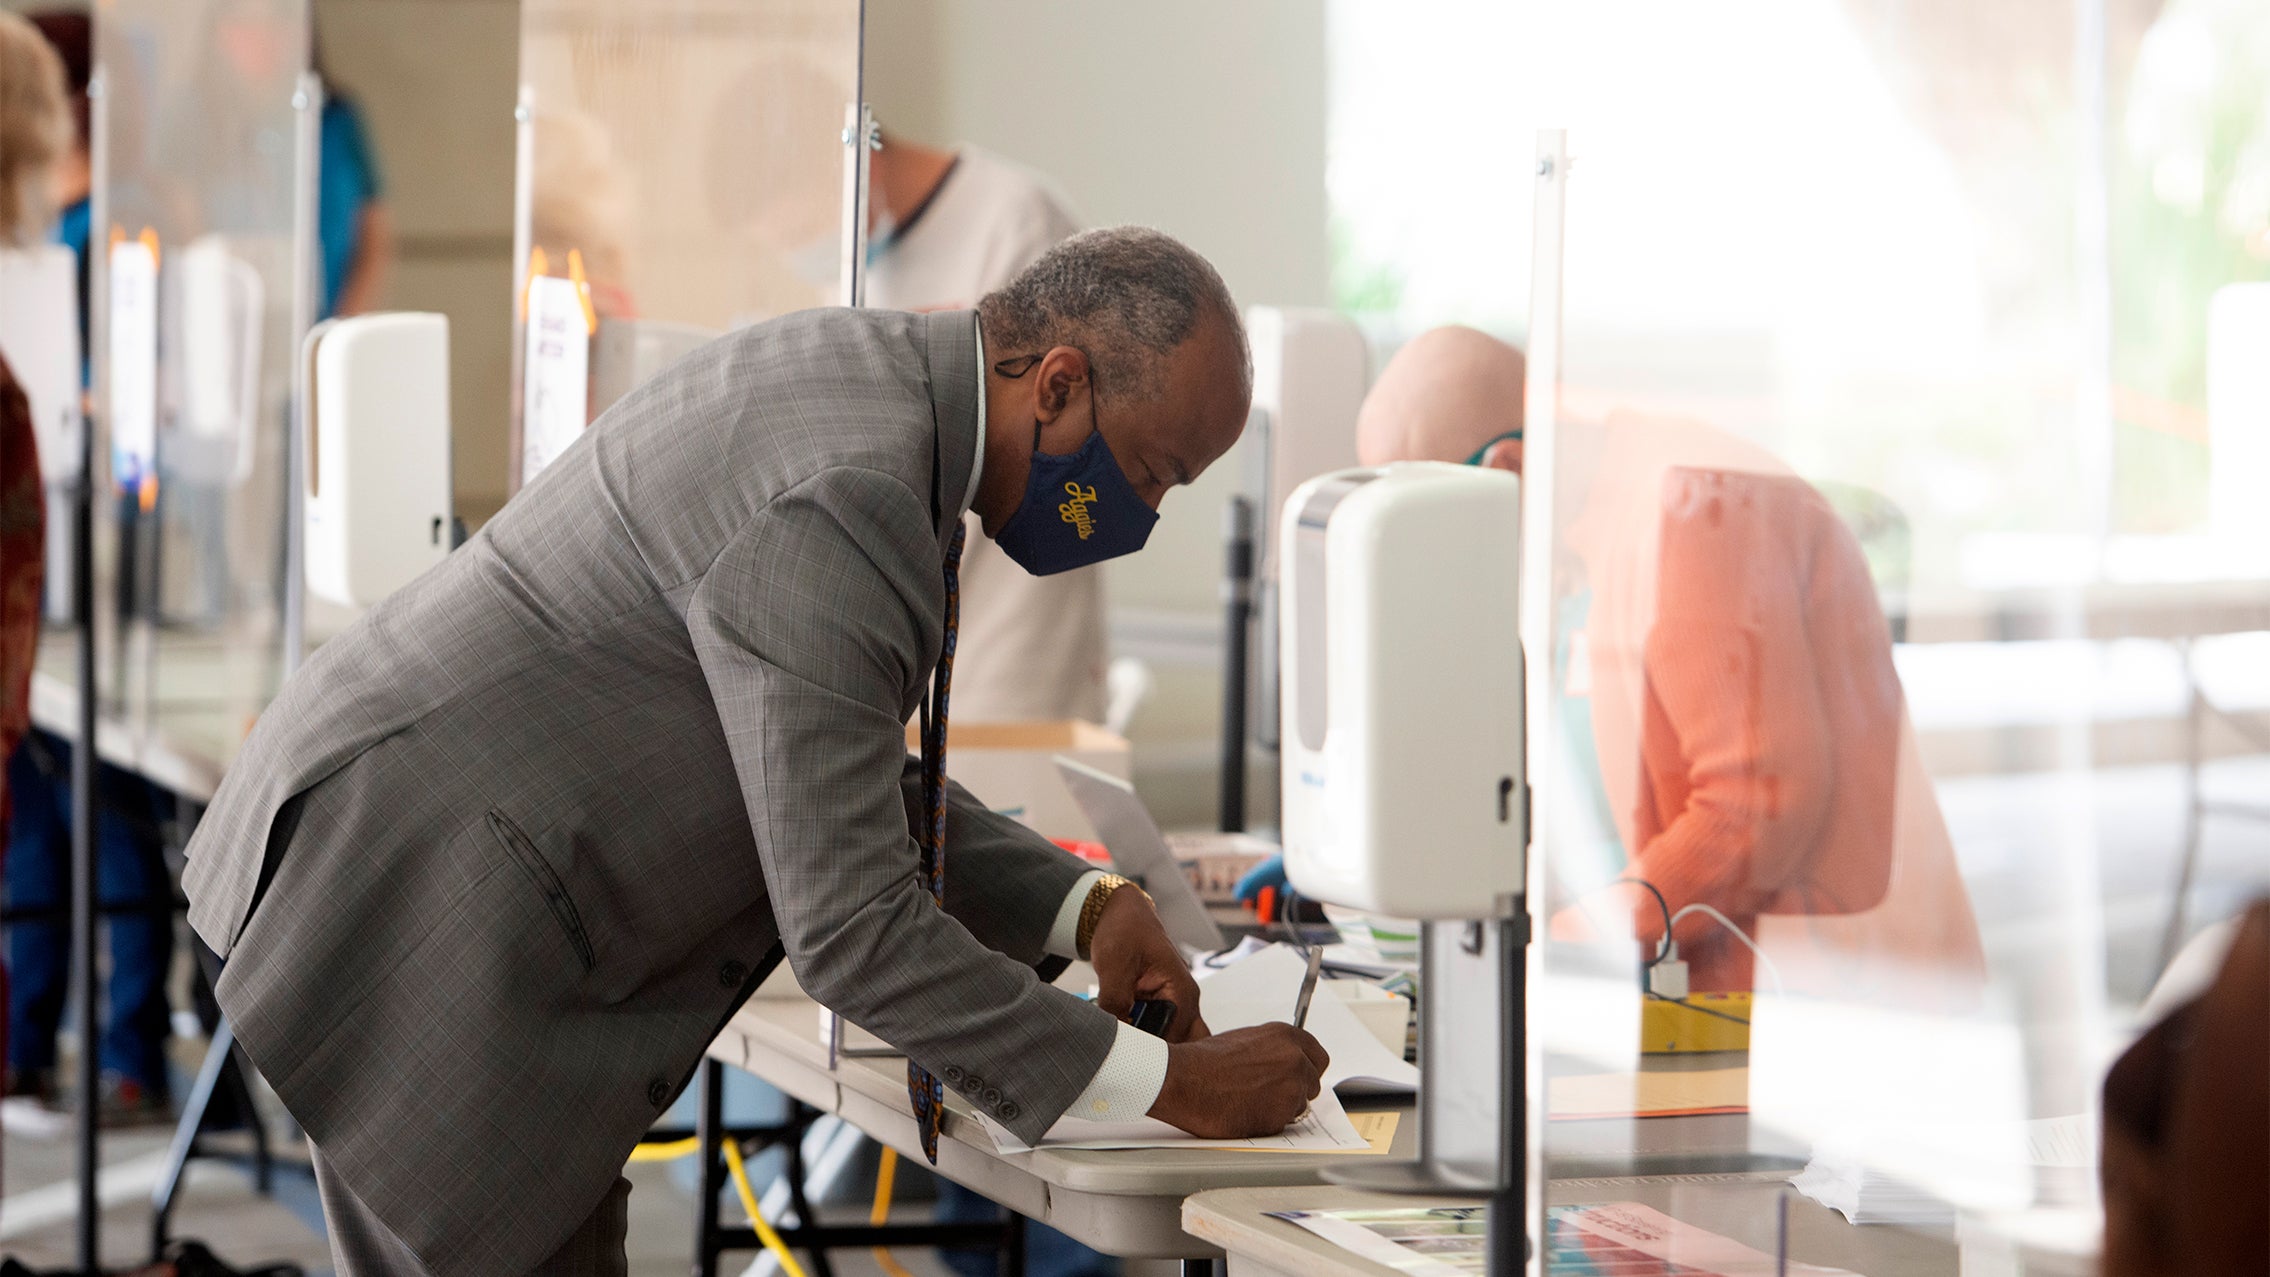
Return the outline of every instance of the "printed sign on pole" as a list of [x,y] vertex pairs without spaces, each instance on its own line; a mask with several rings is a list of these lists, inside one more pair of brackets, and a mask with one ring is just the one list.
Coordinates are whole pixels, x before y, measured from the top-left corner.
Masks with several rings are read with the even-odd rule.
[[113,235],[110,258],[109,367],[114,478],[122,491],[140,491],[155,480],[154,460],[157,418],[158,311],[158,252],[155,236],[146,231],[137,239]]
[[[581,279],[532,274],[526,298],[526,335],[523,427],[522,484],[526,484],[579,438],[588,423],[589,356],[594,319],[586,286]],[[580,259],[571,253],[573,273],[580,277]]]

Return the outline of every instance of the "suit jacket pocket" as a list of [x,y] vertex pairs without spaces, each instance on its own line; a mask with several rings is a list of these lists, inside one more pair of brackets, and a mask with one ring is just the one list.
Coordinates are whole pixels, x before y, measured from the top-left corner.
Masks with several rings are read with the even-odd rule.
[[488,824],[500,843],[544,899],[586,972],[595,968],[595,951],[573,900],[554,868],[533,843],[511,819],[498,810],[492,809],[487,814]]

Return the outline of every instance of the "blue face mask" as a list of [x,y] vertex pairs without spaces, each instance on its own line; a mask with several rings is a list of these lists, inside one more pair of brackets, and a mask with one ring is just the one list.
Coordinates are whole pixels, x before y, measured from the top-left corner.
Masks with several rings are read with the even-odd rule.
[[[1159,517],[1130,485],[1098,428],[1072,454],[1050,454],[1039,451],[1041,424],[1036,420],[1034,449],[1022,501],[994,540],[1011,559],[1038,577],[1086,566],[1140,550]],[[996,366],[1004,375],[1021,376],[1006,370],[1020,359]]]

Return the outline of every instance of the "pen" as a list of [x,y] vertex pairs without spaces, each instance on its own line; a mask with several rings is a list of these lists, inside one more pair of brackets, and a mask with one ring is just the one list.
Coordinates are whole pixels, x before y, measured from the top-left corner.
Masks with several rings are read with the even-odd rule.
[[1321,969],[1322,957],[1322,946],[1311,945],[1306,947],[1307,967],[1296,1004],[1293,1022],[1294,1027],[1305,1029],[1305,1020],[1309,1010]]

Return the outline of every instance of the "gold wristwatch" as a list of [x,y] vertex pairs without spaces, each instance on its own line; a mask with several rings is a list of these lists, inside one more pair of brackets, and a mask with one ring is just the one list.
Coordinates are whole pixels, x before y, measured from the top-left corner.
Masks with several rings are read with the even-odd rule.
[[1116,874],[1106,873],[1092,885],[1081,908],[1076,931],[1076,951],[1083,960],[1089,957],[1092,937],[1109,898],[1121,888],[1134,888],[1148,900],[1148,894],[1128,878]]

